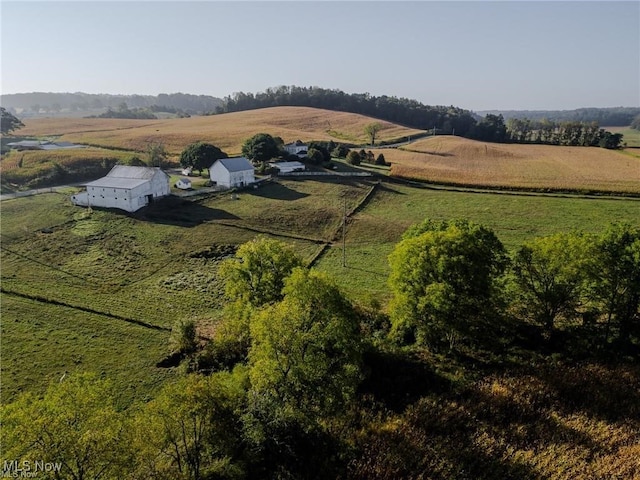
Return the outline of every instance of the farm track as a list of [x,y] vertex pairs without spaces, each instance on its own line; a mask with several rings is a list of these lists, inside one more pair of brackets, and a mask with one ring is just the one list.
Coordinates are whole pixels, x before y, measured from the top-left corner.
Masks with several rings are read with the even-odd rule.
[[69,303],[46,298],[36,295],[22,293],[0,287],[0,291],[1,293],[31,300],[37,302],[68,308],[75,310],[98,315],[132,324],[154,330],[171,332],[170,328],[160,326],[148,323],[143,321],[130,318],[107,312],[96,310],[92,308],[75,305]]

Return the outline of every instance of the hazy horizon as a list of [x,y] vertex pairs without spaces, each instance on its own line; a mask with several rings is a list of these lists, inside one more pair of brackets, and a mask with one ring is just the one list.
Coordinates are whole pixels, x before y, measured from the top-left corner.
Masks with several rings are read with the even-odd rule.
[[498,110],[571,110],[579,108],[640,107],[640,2],[415,2],[393,1],[367,2],[165,2],[31,2],[3,1],[0,7],[2,27],[2,94],[41,92],[138,95],[154,95],[177,92],[223,98],[239,91],[257,93],[279,85],[313,86],[378,96],[385,95],[414,99],[429,105],[453,105],[475,111]]

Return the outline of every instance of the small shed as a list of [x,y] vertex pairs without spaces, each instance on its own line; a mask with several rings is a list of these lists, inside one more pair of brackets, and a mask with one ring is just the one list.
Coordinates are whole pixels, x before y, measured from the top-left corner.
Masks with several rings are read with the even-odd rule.
[[176,182],[175,187],[184,190],[188,190],[192,188],[192,184],[190,179],[183,177]]
[[209,169],[210,177],[211,181],[217,185],[228,188],[243,187],[251,184],[255,182],[255,177],[254,168],[250,161],[244,157],[232,157],[234,158],[221,159],[217,160]]
[[96,207],[117,208],[130,212],[134,212],[151,203],[156,199],[170,194],[169,176],[158,167],[141,167],[116,165],[106,176],[86,184],[87,190],[71,197],[72,202],[76,205]]
[[290,162],[280,162],[272,163],[271,166],[275,167],[280,172],[278,173],[284,174],[299,171],[304,171],[306,166],[302,163],[297,161],[292,161]]

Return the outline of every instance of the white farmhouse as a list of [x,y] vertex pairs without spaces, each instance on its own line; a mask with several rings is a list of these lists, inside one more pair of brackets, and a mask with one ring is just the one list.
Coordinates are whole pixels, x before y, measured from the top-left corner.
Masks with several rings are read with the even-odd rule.
[[294,154],[300,156],[298,157],[303,157],[307,155],[308,151],[308,146],[300,140],[298,140],[295,142],[284,145],[285,150],[290,154]]
[[249,185],[255,182],[254,168],[247,158],[243,157],[232,157],[234,158],[219,159],[209,169],[211,181],[220,186],[228,188],[241,187]]
[[170,180],[168,175],[159,168],[155,167],[140,167],[116,165],[106,176],[86,184],[87,191],[71,196],[72,202],[76,205],[96,207],[117,208],[130,212],[134,212],[151,203],[156,199],[170,194]]

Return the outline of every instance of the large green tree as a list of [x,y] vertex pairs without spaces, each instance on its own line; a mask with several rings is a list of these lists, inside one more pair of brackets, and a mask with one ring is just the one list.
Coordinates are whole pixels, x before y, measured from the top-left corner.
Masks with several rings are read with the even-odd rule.
[[323,274],[297,267],[286,281],[283,301],[262,308],[251,320],[251,346],[249,354],[249,370],[250,386],[247,399],[247,414],[243,417],[247,439],[263,457],[267,470],[270,463],[279,473],[275,475],[265,474],[264,477],[293,478],[336,478],[337,473],[333,471],[336,452],[327,429],[352,405],[361,375],[361,345],[358,320],[349,303],[332,282]]
[[242,147],[242,153],[246,158],[255,163],[263,163],[268,161],[280,154],[280,148],[277,141],[270,135],[265,133],[259,133],[245,141]]
[[180,156],[180,163],[182,167],[189,167],[201,173],[203,169],[210,168],[216,160],[228,158],[228,155],[218,147],[212,144],[203,142],[196,142],[187,146],[182,152]]
[[504,247],[492,231],[483,226],[465,221],[444,222],[438,223],[426,221],[409,229],[389,257],[391,271],[389,283],[393,296],[390,306],[393,336],[406,342],[416,341],[421,344],[436,346],[446,338],[450,341],[461,336],[479,335],[492,317],[500,284],[498,280],[506,267],[507,261]]
[[303,264],[301,258],[285,243],[261,236],[244,244],[238,249],[234,258],[222,262],[219,271],[225,285],[225,292],[228,298],[233,301],[238,300],[256,307],[282,299],[282,290],[284,286],[284,279],[291,273],[294,268]]
[[15,402],[1,407],[3,460],[18,460],[20,465],[24,461],[32,463],[36,460],[60,466],[51,478],[87,479],[121,478],[122,466],[126,465],[129,453],[126,448],[124,423],[123,415],[117,411],[114,390],[108,382],[87,374],[66,375],[57,382],[51,384],[42,398],[29,394],[23,394]]
[[624,342],[629,342],[632,333],[640,334],[640,227],[618,223],[610,226],[598,239],[595,244],[595,261],[592,266],[592,289],[594,296],[606,318],[605,341],[607,341],[613,322],[618,326],[620,339]]
[[528,316],[542,326],[548,335],[552,334],[558,318],[571,318],[575,316],[578,308],[584,300],[587,276],[594,253],[591,239],[583,235],[570,233],[563,233],[550,236],[538,238],[524,244],[514,255],[513,270],[519,303]]
[[24,126],[24,125],[19,119],[9,112],[3,107],[0,107],[0,130],[2,134],[7,134],[11,132]]
[[208,377],[190,375],[166,385],[156,397],[137,412],[133,419],[127,440],[135,458],[134,478],[149,478],[197,480],[208,478],[237,478],[240,472],[238,465],[231,463],[240,445],[239,417],[242,400],[245,394],[245,375],[222,372]]

